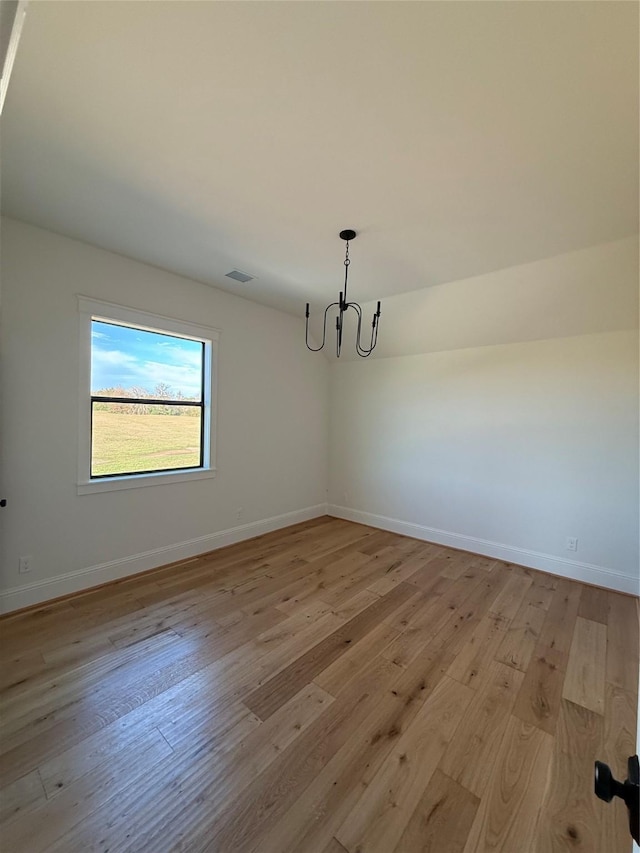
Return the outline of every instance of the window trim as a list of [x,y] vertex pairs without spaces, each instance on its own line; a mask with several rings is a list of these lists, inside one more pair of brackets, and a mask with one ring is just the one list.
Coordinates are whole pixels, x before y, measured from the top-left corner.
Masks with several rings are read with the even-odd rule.
[[[79,318],[79,396],[78,465],[77,494],[82,495],[92,493],[184,482],[215,477],[217,472],[216,463],[217,374],[219,330],[185,321],[83,296],[77,295]],[[166,333],[202,342],[204,346],[202,441],[201,450],[204,464],[200,467],[91,477],[91,421],[93,405],[91,390],[91,323],[93,319],[120,323],[144,330]]]

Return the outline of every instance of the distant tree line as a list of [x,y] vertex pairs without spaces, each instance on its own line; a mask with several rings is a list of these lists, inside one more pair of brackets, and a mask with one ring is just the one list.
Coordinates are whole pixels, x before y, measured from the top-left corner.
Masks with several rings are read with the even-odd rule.
[[198,396],[186,396],[180,391],[175,391],[166,383],[158,383],[152,391],[138,386],[127,388],[120,386],[102,389],[92,392],[93,396],[122,397],[133,398],[135,402],[127,403],[95,402],[93,411],[104,411],[113,413],[146,415],[152,414],[199,417],[200,411],[198,407],[163,404],[148,404],[141,401],[145,399],[164,399],[177,402],[182,401],[198,401]]

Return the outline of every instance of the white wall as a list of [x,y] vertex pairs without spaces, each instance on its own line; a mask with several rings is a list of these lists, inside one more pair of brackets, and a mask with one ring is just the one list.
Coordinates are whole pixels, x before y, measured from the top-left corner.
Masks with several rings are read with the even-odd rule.
[[[392,299],[391,322],[385,326],[385,301],[380,336],[389,340],[375,355],[401,351],[404,355],[331,364],[330,513],[639,595],[639,552],[638,242],[634,238]],[[567,536],[579,538],[575,554],[565,548]],[[455,331],[456,307],[462,321]]]
[[[304,346],[304,329],[299,319],[178,276],[7,218],[3,222],[2,377],[3,399],[2,440],[2,493],[9,505],[0,512],[1,538],[0,589],[5,609],[15,608],[207,550],[227,542],[322,513],[326,499],[327,456],[328,364],[322,356],[310,354]],[[78,293],[220,329],[218,404],[217,477],[213,479],[80,496],[76,495],[78,410]],[[18,556],[33,556],[33,568],[29,575],[18,575]],[[239,525],[235,513],[240,506],[247,529],[216,536]]]

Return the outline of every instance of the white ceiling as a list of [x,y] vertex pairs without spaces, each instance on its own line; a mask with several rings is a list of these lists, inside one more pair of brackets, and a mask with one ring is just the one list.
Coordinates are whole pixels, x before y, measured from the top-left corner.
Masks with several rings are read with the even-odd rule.
[[[638,3],[402,2],[34,2],[30,3],[3,116],[3,206],[6,214],[159,266],[288,311],[302,314],[306,299],[319,305],[335,298],[341,282],[343,249],[336,232],[353,227],[360,233],[352,247],[350,296],[362,302],[473,276],[624,237],[638,231]],[[235,267],[259,277],[244,285],[223,277]]]

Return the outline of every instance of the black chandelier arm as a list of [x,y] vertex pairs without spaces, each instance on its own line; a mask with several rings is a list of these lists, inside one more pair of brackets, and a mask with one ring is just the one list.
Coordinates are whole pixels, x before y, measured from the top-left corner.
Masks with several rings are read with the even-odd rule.
[[381,314],[381,304],[378,300],[376,310],[373,315],[372,324],[372,328],[370,349],[367,351],[367,355],[370,354],[377,344],[377,340],[379,327],[379,322]]
[[338,301],[328,304],[324,312],[323,329],[323,336],[322,343],[319,347],[315,348],[309,345],[308,338],[309,316],[309,307],[307,303],[306,316],[306,327],[305,342],[308,349],[313,352],[318,352],[324,348],[326,339],[327,312],[333,307],[339,305]]
[[[347,296],[348,274],[350,262],[349,255],[349,240],[346,243],[346,249],[344,265],[345,269],[344,290],[344,302],[345,308],[348,307]],[[341,296],[342,299],[342,293]]]
[[348,307],[353,307],[358,316],[356,340],[356,350],[359,355],[364,358],[369,356],[375,347],[377,342],[379,310],[374,313],[373,317],[370,344],[368,349],[362,346],[361,342],[362,320],[363,316],[361,306],[357,303],[350,303]]
[[363,347],[360,341],[360,331],[361,333],[360,322],[359,325],[356,341],[356,350],[359,356],[365,358],[369,356],[372,352],[375,347],[374,333],[375,331],[372,327],[372,332],[371,337],[370,344],[369,348]]

